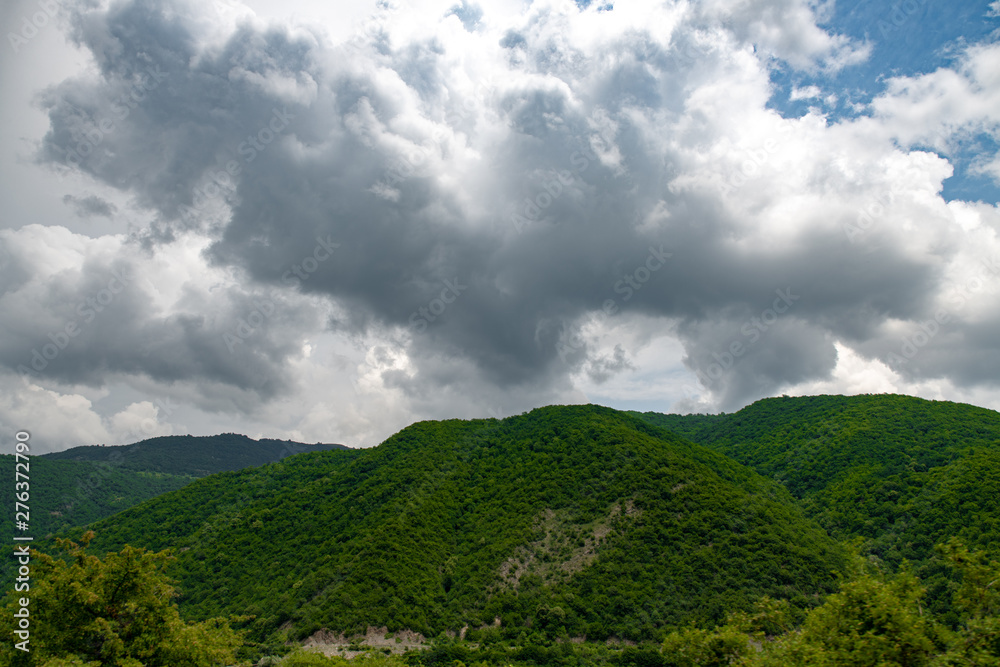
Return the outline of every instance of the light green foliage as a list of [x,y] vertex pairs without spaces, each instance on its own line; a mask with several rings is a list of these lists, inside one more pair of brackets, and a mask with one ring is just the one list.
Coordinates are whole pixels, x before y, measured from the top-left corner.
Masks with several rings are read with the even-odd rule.
[[[900,396],[768,398],[731,415],[633,415],[595,406],[553,406],[503,420],[424,422],[412,425],[370,451],[308,453],[262,467],[211,475],[98,523],[99,548],[125,554],[128,543],[151,549],[176,548],[171,573],[179,581],[183,618],[197,620],[250,613],[254,655],[285,652],[284,642],[303,639],[323,627],[349,635],[382,626],[439,637],[428,652],[405,656],[406,665],[434,667],[493,664],[638,667],[681,665],[870,665],[882,667],[1000,665],[1000,567],[990,559],[1000,552],[1000,415],[990,410]],[[838,587],[850,549],[876,558],[888,574],[858,564]],[[185,646],[222,627],[182,626],[176,635]],[[404,658],[372,654],[351,662],[352,666],[400,665]],[[648,643],[622,650],[590,651],[610,637]],[[464,627],[477,647],[439,639]],[[286,659],[342,665],[342,659],[294,654]],[[586,635],[590,643],[578,650],[566,640]],[[849,550],[831,537],[857,540]]]
[[32,550],[33,571],[30,591],[12,595],[0,623],[0,634],[9,638],[14,628],[13,614],[19,595],[30,596],[31,630],[30,653],[16,650],[8,640],[0,645],[0,662],[13,666],[66,667],[78,665],[112,667],[213,667],[234,662],[234,651],[242,644],[241,635],[219,618],[191,624],[182,621],[172,599],[174,592],[161,570],[170,557],[167,552],[153,553],[127,546],[118,553],[110,553],[102,560],[83,551],[94,534],[86,533],[79,544],[60,539],[60,546],[67,551],[68,561]]
[[662,644],[662,652],[667,665],[674,667],[719,667],[729,665],[742,656],[748,654],[751,649],[750,636],[728,625],[712,630],[706,630],[694,627],[669,634]]
[[887,580],[876,573],[862,572],[844,584],[839,592],[830,596],[823,605],[809,614],[797,640],[817,651],[825,665],[879,665],[885,667],[919,667],[927,664],[946,644],[947,632],[923,610],[920,602],[925,592],[913,574],[905,570]]
[[312,651],[297,649],[281,660],[278,664],[281,667],[342,667],[349,664],[344,658],[336,657],[327,657],[320,653]]
[[1000,564],[986,559],[984,551],[971,551],[957,539],[953,538],[937,547],[937,551],[949,566],[959,574],[961,581],[954,594],[952,605],[963,614],[958,637],[948,652],[934,663],[935,667],[953,666],[994,667],[1000,665],[1000,576]]
[[663,642],[661,649],[665,665],[672,667],[719,667],[736,663],[756,655],[759,646],[771,636],[789,631],[793,625],[796,614],[787,601],[773,599],[765,596],[756,602],[749,612],[737,612],[730,614],[726,624],[711,630],[692,627],[670,633]]
[[681,667],[728,665],[752,667],[994,667],[1000,664],[1000,619],[996,615],[1000,598],[993,589],[1000,578],[1000,566],[954,539],[936,548],[961,578],[954,595],[954,606],[962,613],[959,632],[949,631],[921,602],[926,590],[906,565],[891,577],[857,559],[838,592],[827,597],[822,605],[808,613],[800,629],[791,629],[788,605],[764,599],[752,611],[733,614],[727,624],[710,631],[694,628],[668,634],[662,648],[665,664]]
[[[837,539],[864,538],[863,551],[876,556],[893,569],[908,559],[928,589],[927,604],[938,614],[949,615],[951,602],[946,570],[935,564],[933,545],[955,536],[972,546],[1000,554],[1000,412],[975,406],[896,395],[863,395],[855,396],[808,396],[763,399],[733,414],[712,416],[643,414],[641,418],[664,425],[785,485],[802,507]],[[954,613],[946,619],[951,626],[955,623]]]
[[355,656],[349,660],[339,656],[325,656],[317,651],[299,649],[295,650],[276,663],[278,667],[409,667],[403,658],[397,655],[387,655],[374,651]]
[[990,617],[991,618],[972,619],[965,622],[960,633],[947,652],[940,656],[932,663],[932,667],[1000,667],[1000,618]]

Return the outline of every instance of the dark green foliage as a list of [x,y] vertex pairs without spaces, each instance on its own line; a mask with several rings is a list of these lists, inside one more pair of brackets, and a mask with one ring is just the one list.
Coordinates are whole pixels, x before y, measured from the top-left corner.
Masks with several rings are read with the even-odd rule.
[[473,650],[464,644],[457,642],[441,642],[435,644],[428,650],[412,654],[408,657],[408,663],[412,665],[422,665],[426,667],[434,667],[439,665],[445,667],[451,667],[455,661],[460,661],[465,664],[469,663],[473,655]]
[[[195,619],[252,613],[251,639],[273,648],[324,629],[350,634],[381,626],[437,637],[430,651],[407,655],[409,664],[609,665],[647,667],[687,664],[853,664],[879,655],[891,664],[992,664],[1000,631],[989,581],[1000,544],[1000,414],[982,408],[896,396],[769,398],[732,415],[668,415],[624,413],[597,406],[554,406],[504,420],[424,422],[412,425],[371,450],[328,450],[201,479],[96,524],[99,549],[175,547],[182,615]],[[833,589],[847,552],[830,537],[857,540],[862,552],[892,573],[907,558],[914,566],[898,575],[856,580],[812,614]],[[569,638],[665,641],[673,652],[657,653],[641,646],[603,652],[570,643]],[[444,638],[464,627],[478,647]],[[956,544],[933,549],[953,535],[980,552]],[[782,636],[773,651],[760,649],[762,640]],[[882,635],[867,643],[872,622]]]
[[401,660],[403,664],[397,667],[458,667],[463,664],[472,667],[506,667],[512,665],[520,667],[666,667],[657,646],[652,644],[621,649],[596,642],[578,643],[566,641],[545,641],[527,644],[507,643],[488,647],[465,644],[456,641],[444,642],[435,640],[428,650],[406,652],[401,658],[390,657],[390,661]]
[[[74,527],[88,524],[166,492],[178,489],[191,482],[193,478],[159,473],[136,472],[109,465],[102,466],[87,462],[51,460],[44,457],[31,457],[29,475],[30,535],[37,539]],[[0,504],[9,511],[12,520],[15,500],[14,470],[16,458],[12,455],[0,455],[0,469],[8,483],[0,484]],[[4,521],[0,536],[5,544],[11,544],[13,534],[26,534],[16,530],[13,521]],[[0,575],[6,582],[13,567],[8,558],[0,561]]]
[[728,417],[727,413],[713,414],[667,414],[652,412],[641,413],[629,410],[628,414],[638,417],[648,422],[672,432],[694,442],[703,442],[697,437],[701,432],[724,421]]
[[81,446],[58,452],[41,455],[43,459],[107,463],[123,469],[193,477],[202,477],[219,472],[232,471],[273,462],[294,454],[332,449],[348,449],[342,445],[318,443],[314,445],[269,439],[255,440],[233,432],[212,436],[162,436],[141,441],[130,445],[109,447],[101,446]]
[[618,667],[668,667],[668,662],[660,651],[650,647],[627,647],[612,659],[612,663]]
[[[765,399],[710,424],[700,415],[661,415],[683,425],[692,439],[784,484],[800,502],[803,509],[837,538],[864,537],[864,549],[894,567],[906,559],[912,562],[930,590],[929,603],[942,613],[947,605],[947,581],[943,567],[933,562],[933,545],[956,535],[968,543],[1000,556],[1000,413],[975,406],[895,395],[867,396],[815,396]],[[649,412],[641,417],[655,423],[664,421]]]
[[[233,433],[207,437],[175,436],[156,438],[125,446],[90,446],[30,457],[30,534],[38,538],[92,523],[164,493],[181,488],[198,477],[278,460],[299,452],[335,449],[354,452],[338,445],[303,445],[299,443],[270,440],[256,441]],[[0,485],[0,504],[13,509],[15,488],[12,483]],[[13,480],[15,456],[0,454],[0,468],[8,479]],[[9,545],[14,528],[13,522],[4,522],[0,538]],[[11,565],[5,558],[0,564],[0,576],[7,578]]]
[[[946,465],[975,448],[996,447],[1000,441],[1000,413],[975,406],[895,395],[858,396],[814,396],[763,399],[708,426],[699,426],[691,439],[748,465],[764,475],[782,481],[796,497],[803,498],[822,493],[863,471],[868,480],[877,480]],[[702,416],[686,416],[699,425]]]
[[[87,524],[165,492],[181,488],[194,478],[176,475],[132,471],[109,465],[102,466],[87,462],[49,460],[44,457],[32,457],[30,461],[30,483],[31,531],[33,535],[42,536],[72,527]],[[15,488],[13,484],[15,457],[11,455],[0,455],[0,467],[11,482],[0,486],[0,500],[4,507],[13,507]],[[8,521],[5,527],[5,536],[8,543],[11,525]]]
[[182,609],[191,619],[237,613],[257,615],[253,636],[262,639],[290,620],[297,639],[324,628],[351,633],[373,626],[415,630],[431,636],[466,625],[474,629],[501,619],[501,632],[510,638],[573,636],[654,639],[660,626],[721,620],[730,609],[746,608],[762,595],[788,599],[807,607],[831,589],[843,556],[838,546],[796,509],[786,490],[734,462],[629,415],[594,405],[545,408],[504,420],[421,422],[362,453],[330,451],[298,456],[276,464],[208,477],[95,525],[100,547],[114,549],[126,543],[152,548],[175,547]]
[[1000,564],[953,538],[936,548],[957,582],[951,603],[960,620],[953,631],[920,602],[927,591],[905,563],[896,574],[888,574],[869,560],[856,557],[838,592],[828,597],[821,606],[809,612],[799,628],[787,627],[787,605],[766,601],[758,606],[762,614],[732,614],[727,623],[710,631],[693,627],[669,634],[663,643],[662,653],[667,664],[679,667],[738,665],[746,667],[995,667],[1000,663],[1000,595],[993,587],[1000,579]]

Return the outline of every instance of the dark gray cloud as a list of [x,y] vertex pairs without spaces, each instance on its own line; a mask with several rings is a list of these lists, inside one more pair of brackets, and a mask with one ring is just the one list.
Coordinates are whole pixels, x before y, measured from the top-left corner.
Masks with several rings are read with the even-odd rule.
[[0,346],[0,363],[30,381],[48,380],[70,385],[105,386],[121,376],[137,376],[168,385],[183,383],[193,385],[207,407],[247,409],[290,389],[293,380],[279,370],[301,350],[292,331],[316,327],[316,314],[302,304],[290,302],[280,293],[231,289],[208,294],[189,288],[182,289],[171,312],[163,312],[162,274],[149,274],[148,258],[126,245],[115,254],[87,256],[78,269],[50,270],[45,277],[25,266],[22,249],[27,245],[42,246],[51,242],[37,226],[0,237],[1,273],[14,278],[3,302],[5,315]]
[[626,353],[621,345],[616,345],[611,355],[597,357],[590,360],[589,365],[586,370],[587,373],[593,381],[599,384],[606,381],[612,376],[626,369],[635,370],[635,366],[627,359]]
[[82,218],[99,217],[112,217],[118,210],[115,205],[95,195],[89,195],[82,197],[78,197],[68,194],[63,196],[62,201],[71,207],[78,216]]
[[[43,100],[51,124],[39,159],[84,173],[131,196],[157,216],[144,245],[155,257],[192,232],[211,239],[203,258],[217,271],[235,270],[246,281],[209,301],[195,289],[176,312],[156,313],[143,286],[124,292],[47,370],[67,382],[96,383],[112,373],[233,388],[231,400],[246,407],[245,392],[269,400],[295,382],[291,367],[318,313],[299,298],[316,297],[336,310],[325,321],[330,331],[357,336],[379,335],[405,348],[413,367],[385,371],[385,384],[416,398],[433,386],[480,386],[484,392],[530,388],[533,396],[566,389],[569,375],[583,370],[596,383],[635,367],[620,343],[609,356],[579,337],[590,317],[653,316],[684,343],[685,363],[728,410],[789,385],[830,377],[837,363],[836,340],[870,359],[886,359],[895,345],[892,326],[934,318],[947,265],[963,250],[959,244],[907,242],[899,217],[859,243],[843,230],[881,190],[855,166],[874,160],[903,159],[888,137],[847,143],[810,120],[784,121],[765,109],[766,72],[747,53],[755,39],[797,67],[834,67],[851,58],[855,46],[815,28],[794,33],[810,15],[799,2],[746,4],[747,22],[670,7],[681,19],[672,34],[636,26],[604,39],[574,36],[571,16],[539,10],[472,54],[460,53],[438,34],[333,45],[306,31],[243,24],[220,42],[192,4],[137,0],[77,14],[72,36],[94,56],[100,76],[74,77],[47,91]],[[958,384],[995,383],[996,373],[976,360],[995,355],[996,319],[954,324],[900,371],[911,378],[946,376]],[[111,267],[87,266],[79,275],[58,276],[38,304],[50,317],[9,324],[0,355],[7,368],[16,368],[57,323],[76,316],[75,305],[102,288]],[[277,312],[237,343],[225,338],[266,294]],[[469,31],[485,20],[483,10],[464,3],[453,11]],[[13,262],[1,269],[16,283],[31,272]],[[98,215],[102,200],[68,201]]]

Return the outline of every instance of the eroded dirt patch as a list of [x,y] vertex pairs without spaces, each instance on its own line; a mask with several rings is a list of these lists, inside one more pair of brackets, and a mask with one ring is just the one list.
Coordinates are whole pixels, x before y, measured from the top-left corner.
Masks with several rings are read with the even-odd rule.
[[541,533],[542,537],[518,548],[513,555],[503,562],[498,571],[498,587],[512,587],[516,589],[525,575],[534,574],[540,576],[545,583],[554,583],[580,571],[596,560],[599,548],[611,534],[617,519],[624,517],[635,517],[641,513],[631,499],[611,506],[607,516],[582,525],[572,522],[568,511],[546,509],[536,518],[533,527],[536,533]]
[[316,651],[328,656],[338,656],[350,658],[372,651],[399,653],[424,647],[426,638],[419,633],[408,630],[390,633],[385,626],[374,628],[370,626],[365,634],[359,634],[348,637],[341,633],[335,633],[322,629],[313,634],[302,643],[303,648]]

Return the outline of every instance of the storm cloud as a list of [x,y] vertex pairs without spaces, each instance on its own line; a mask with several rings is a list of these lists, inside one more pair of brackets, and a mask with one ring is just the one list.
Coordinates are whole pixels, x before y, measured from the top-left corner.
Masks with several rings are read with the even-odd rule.
[[[92,58],[93,68],[46,89],[39,100],[50,123],[35,158],[53,172],[83,177],[128,197],[151,221],[128,233],[96,239],[32,225],[2,234],[4,328],[0,364],[31,382],[96,387],[119,381],[174,394],[187,387],[201,409],[255,413],[298,391],[321,397],[314,364],[351,376],[357,403],[340,409],[355,416],[340,432],[363,439],[380,431],[363,391],[391,394],[397,419],[520,411],[544,403],[587,400],[581,382],[598,388],[641,369],[640,353],[681,346],[675,365],[699,390],[674,407],[733,410],[764,396],[833,381],[846,354],[906,384],[943,379],[956,388],[994,388],[1000,375],[1000,320],[994,307],[1000,267],[997,205],[942,199],[942,182],[953,174],[948,149],[972,134],[996,137],[1000,123],[1000,46],[969,46],[952,68],[891,80],[863,114],[833,119],[818,110],[786,118],[770,104],[773,66],[806,72],[837,72],[867,58],[870,46],[820,28],[817,11],[805,2],[632,3],[612,9],[553,0],[534,2],[514,19],[494,20],[489,3],[445,8],[431,20],[400,8],[382,8],[346,40],[334,40],[317,28],[265,23],[251,16],[224,16],[200,2],[135,0],[74,9],[69,35]],[[69,199],[79,215],[109,215],[101,199]],[[345,351],[320,361],[320,340]],[[115,275],[131,276],[120,291],[106,296]],[[60,345],[70,321],[80,330]]]

